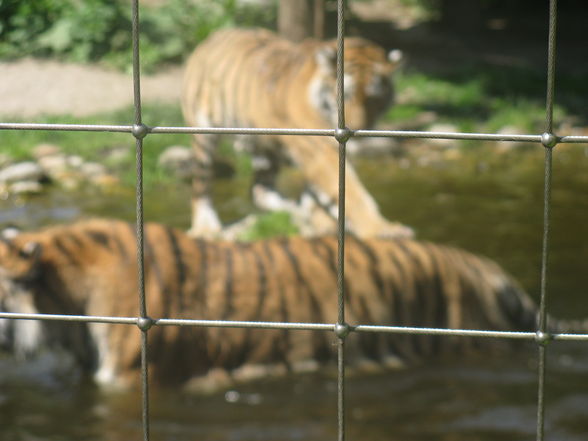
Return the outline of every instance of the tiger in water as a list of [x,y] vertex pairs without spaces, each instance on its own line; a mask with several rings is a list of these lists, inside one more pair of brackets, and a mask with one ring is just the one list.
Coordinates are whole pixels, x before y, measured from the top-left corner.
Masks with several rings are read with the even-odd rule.
[[[197,47],[187,61],[183,83],[182,110],[188,126],[209,127],[323,129],[337,128],[336,83],[336,42],[308,39],[301,43],[290,42],[267,30],[224,29],[216,32]],[[335,138],[318,136],[264,135],[246,143],[253,156],[254,182],[252,193],[254,203],[262,209],[287,211],[315,225],[314,231],[334,231],[338,196],[338,152]],[[391,104],[393,97],[392,74],[403,56],[398,49],[387,53],[380,47],[362,38],[352,37],[345,39],[344,99],[346,123],[350,129],[369,129]],[[196,167],[193,185],[191,234],[195,236],[219,236],[222,226],[211,201],[210,190],[213,173],[213,156],[219,141],[219,134],[194,134],[193,139]],[[346,228],[359,237],[381,236],[390,237],[412,236],[412,230],[403,225],[385,220],[372,196],[365,189],[352,166],[346,164]],[[276,190],[276,176],[281,166],[289,161],[299,168],[306,182],[305,203],[299,204],[285,198]],[[309,207],[325,215],[308,214]]]
[[[182,231],[151,222],[144,227],[146,313],[155,320],[163,318],[271,322],[320,323],[337,323],[337,240],[334,236],[277,238],[247,243],[194,239]],[[493,261],[459,249],[410,239],[360,239],[348,236],[345,245],[345,300],[346,322],[350,324],[521,331],[536,330],[537,307],[514,280]],[[21,233],[0,240],[0,277],[4,307],[7,311],[100,316],[137,317],[139,311],[135,230],[133,225],[122,221],[97,219]],[[150,378],[162,384],[187,384],[200,389],[258,376],[276,375],[328,366],[336,355],[336,337],[333,332],[268,329],[174,326],[155,325],[149,331]],[[140,331],[135,325],[49,321],[26,321],[43,327],[20,328],[35,335],[16,338],[30,350],[36,337],[40,344],[58,344],[71,352],[81,368],[102,385],[132,386],[140,363]],[[381,368],[469,352],[491,342],[472,338],[370,333],[352,333],[347,339],[346,350],[349,367]],[[586,323],[550,320],[550,330],[586,330]],[[21,322],[3,319],[4,343],[9,328]]]

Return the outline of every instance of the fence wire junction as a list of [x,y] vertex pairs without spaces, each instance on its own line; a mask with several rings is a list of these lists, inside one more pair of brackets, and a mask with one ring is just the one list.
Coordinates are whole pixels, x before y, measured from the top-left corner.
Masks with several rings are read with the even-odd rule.
[[[337,336],[338,346],[337,415],[338,441],[345,441],[345,342],[348,335],[353,332],[412,334],[531,340],[538,344],[538,381],[536,441],[544,441],[546,362],[548,343],[561,340],[588,341],[588,334],[549,334],[546,329],[548,286],[547,272],[549,257],[552,157],[554,147],[561,143],[588,143],[588,136],[557,136],[553,131],[554,82],[555,76],[557,9],[557,0],[549,0],[548,60],[544,134],[505,134],[382,130],[350,130],[346,128],[343,95],[343,62],[345,26],[345,0],[337,0],[337,127],[325,130],[298,129],[184,127],[148,127],[142,123],[140,73],[139,28],[139,0],[132,0],[132,15],[134,114],[133,125],[102,125],[11,123],[0,123],[0,130],[84,131],[91,132],[127,132],[135,138],[136,158],[136,225],[139,292],[139,313],[137,317],[108,317],[47,314],[31,314],[0,312],[0,318],[18,320],[53,320],[73,322],[123,324],[138,326],[141,331],[141,367],[143,440],[150,441],[150,431],[148,368],[148,333],[151,326],[180,326],[305,330],[333,332]],[[361,325],[350,326],[345,321],[344,298],[344,267],[345,171],[346,143],[352,137],[381,137],[524,142],[542,144],[545,150],[544,169],[543,232],[539,316],[539,324],[536,332],[516,332],[480,330]],[[339,165],[338,262],[338,323],[300,323],[199,320],[160,318],[154,319],[149,317],[146,305],[144,281],[143,212],[143,139],[148,135],[170,133],[323,136],[334,137],[339,145]]]

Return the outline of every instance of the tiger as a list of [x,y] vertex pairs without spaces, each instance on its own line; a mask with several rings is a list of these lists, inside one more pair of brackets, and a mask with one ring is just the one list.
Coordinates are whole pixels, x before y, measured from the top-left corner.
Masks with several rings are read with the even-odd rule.
[[[336,42],[309,39],[297,44],[281,38],[273,32],[262,29],[223,29],[214,33],[197,46],[186,62],[181,99],[182,114],[188,126],[209,127],[327,129],[337,127],[336,82]],[[235,144],[252,152],[253,179],[252,196],[255,205],[261,209],[286,211],[312,225],[318,218],[316,232],[335,231],[338,194],[338,153],[334,137],[268,135],[256,137],[253,141]],[[388,54],[380,47],[362,38],[350,37],[345,39],[344,99],[346,123],[350,129],[370,128],[392,103],[394,93],[391,76],[401,62],[402,52],[396,48]],[[212,163],[219,136],[214,134],[195,134],[192,138],[195,160],[192,196],[192,218],[190,231],[193,236],[216,237],[221,235],[222,225],[213,206],[210,195],[213,172]],[[413,230],[405,225],[384,219],[375,201],[362,184],[353,167],[346,163],[346,229],[358,236],[413,236]],[[304,216],[308,203],[303,206],[282,196],[276,188],[276,178],[281,165],[292,162],[302,173],[313,209],[324,212],[325,216]]]
[[[150,377],[154,384],[183,386],[190,391],[214,390],[261,377],[328,369],[336,357],[337,335],[324,331],[156,325],[161,318],[209,320],[333,324],[338,323],[337,238],[331,235],[312,237],[291,236],[242,243],[190,237],[187,233],[162,224],[147,223],[144,228],[144,285],[147,312],[155,324],[148,330]],[[347,324],[352,331],[357,324],[442,328],[535,331],[538,313],[536,305],[515,280],[494,261],[454,247],[403,238],[359,238],[349,235],[345,240],[344,304]],[[0,279],[5,295],[33,299],[30,308],[41,313],[97,316],[137,317],[139,312],[135,225],[115,219],[92,219],[48,227],[0,241]],[[128,388],[135,384],[140,363],[140,328],[125,324],[42,321],[44,341],[68,349],[82,370],[103,387]],[[351,370],[386,369],[441,357],[472,352],[490,340],[467,337],[352,332],[346,339],[346,359]],[[551,331],[588,329],[585,321],[549,321]]]

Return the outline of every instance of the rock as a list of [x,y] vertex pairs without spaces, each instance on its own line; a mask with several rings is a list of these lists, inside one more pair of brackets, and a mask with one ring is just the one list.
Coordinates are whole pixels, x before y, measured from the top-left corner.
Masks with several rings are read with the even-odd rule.
[[385,137],[367,137],[365,138],[351,138],[347,144],[347,154],[350,156],[364,157],[389,155],[392,154],[398,154],[400,149],[398,141],[396,139]]
[[[522,143],[513,141],[501,141],[496,143],[496,151],[500,153],[510,150],[514,147],[522,145]],[[498,130],[497,134],[504,135],[510,135],[523,134],[527,132],[515,126],[508,125],[503,127]]]
[[65,174],[62,176],[58,178],[60,179],[55,179],[56,183],[61,187],[67,190],[78,190],[81,186],[81,180],[78,174]]
[[[427,130],[431,132],[443,132],[454,133],[459,132],[458,128],[454,124],[439,123],[430,125]],[[442,147],[446,147],[451,146],[458,142],[458,141],[451,139],[427,138],[423,140],[429,144],[436,145]]]
[[55,175],[62,173],[69,168],[68,164],[67,159],[64,155],[59,154],[54,156],[46,156],[39,158],[38,162],[40,166],[44,169],[47,174],[52,177]]
[[81,167],[84,162],[83,158],[77,155],[72,155],[67,157],[67,164],[73,168],[77,168]]
[[129,155],[129,148],[125,146],[118,146],[108,149],[104,156],[104,161],[111,165],[115,165],[120,164],[126,162]]
[[85,162],[80,166],[79,171],[85,178],[90,179],[105,175],[107,174],[107,170],[102,164],[94,162]]
[[34,158],[38,160],[45,157],[52,156],[61,155],[61,150],[59,146],[53,144],[47,143],[38,144],[34,149],[32,153]]
[[107,189],[116,187],[120,185],[120,180],[115,176],[108,174],[104,174],[102,175],[98,175],[90,178],[90,182],[94,185],[103,189]]
[[159,165],[166,167],[169,164],[173,164],[177,162],[182,161],[191,160],[193,157],[192,150],[188,147],[182,146],[176,145],[178,146],[171,146],[165,149],[159,157],[158,161]]
[[10,183],[20,181],[39,181],[45,178],[45,173],[41,166],[34,162],[28,161],[14,164],[7,167],[0,171],[0,182]]
[[174,174],[176,177],[184,179],[193,178],[196,163],[193,152],[190,148],[182,146],[170,146],[158,157],[158,166]]
[[12,183],[9,187],[8,192],[11,194],[16,195],[37,194],[41,192],[43,188],[41,184],[37,181],[20,181]]

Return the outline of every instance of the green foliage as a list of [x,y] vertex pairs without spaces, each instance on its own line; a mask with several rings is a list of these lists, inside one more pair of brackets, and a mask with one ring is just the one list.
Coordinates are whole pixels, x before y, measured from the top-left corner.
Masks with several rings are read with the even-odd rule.
[[125,27],[130,27],[130,21],[124,10],[124,4],[118,1],[92,0],[77,1],[73,0],[23,0],[15,2],[17,7],[8,7],[2,11],[7,25],[2,30],[3,43],[0,47],[0,55],[11,57],[27,54],[38,55],[54,55],[63,56],[74,61],[86,61],[99,58],[125,44]]
[[292,236],[298,234],[299,232],[289,213],[280,211],[275,212],[268,212],[260,214],[251,228],[244,232],[239,238],[240,240],[251,241],[279,236],[283,237],[288,236]]
[[468,111],[477,106],[486,98],[487,93],[485,81],[479,76],[472,76],[471,78],[462,80],[448,79],[443,78],[418,72],[402,72],[395,76],[395,81],[397,89],[403,93],[407,99],[413,105],[425,106],[438,108],[439,107],[468,109]]
[[[386,113],[385,120],[399,122],[416,118],[423,112],[434,112],[437,122],[454,124],[459,130],[468,131],[495,132],[508,126],[535,133],[540,132],[543,127],[545,116],[544,78],[535,72],[517,68],[501,69],[486,65],[479,65],[476,69],[466,66],[445,74],[410,71],[399,72],[395,77],[395,84],[401,99]],[[561,75],[558,92],[560,99],[554,110],[557,121],[578,111],[578,106],[568,92],[577,87],[573,77]],[[579,86],[581,91],[585,86]]]
[[56,21],[63,12],[65,6],[63,2],[52,0],[0,0],[0,55],[4,56],[13,51],[16,53],[23,45],[27,41],[31,44],[30,38],[40,34],[49,28],[54,21]]
[[[0,0],[0,57],[15,58],[25,55],[52,56],[76,62],[103,61],[118,68],[131,69],[131,11],[130,2],[119,0]],[[141,43],[141,63],[144,70],[152,70],[166,63],[177,62],[187,55],[196,44],[217,28],[236,25],[247,26],[269,26],[275,19],[276,7],[261,7],[238,4],[236,0],[169,0],[157,7],[140,7]]]
[[[149,71],[163,63],[178,62],[189,54],[194,47],[216,29],[229,26],[269,26],[275,19],[276,10],[248,5],[239,5],[236,0],[198,0],[194,1],[178,0],[168,0],[164,5],[158,8],[146,8],[141,11],[141,65]],[[118,66],[122,64],[116,60],[117,51],[110,58],[115,60],[114,64]]]

